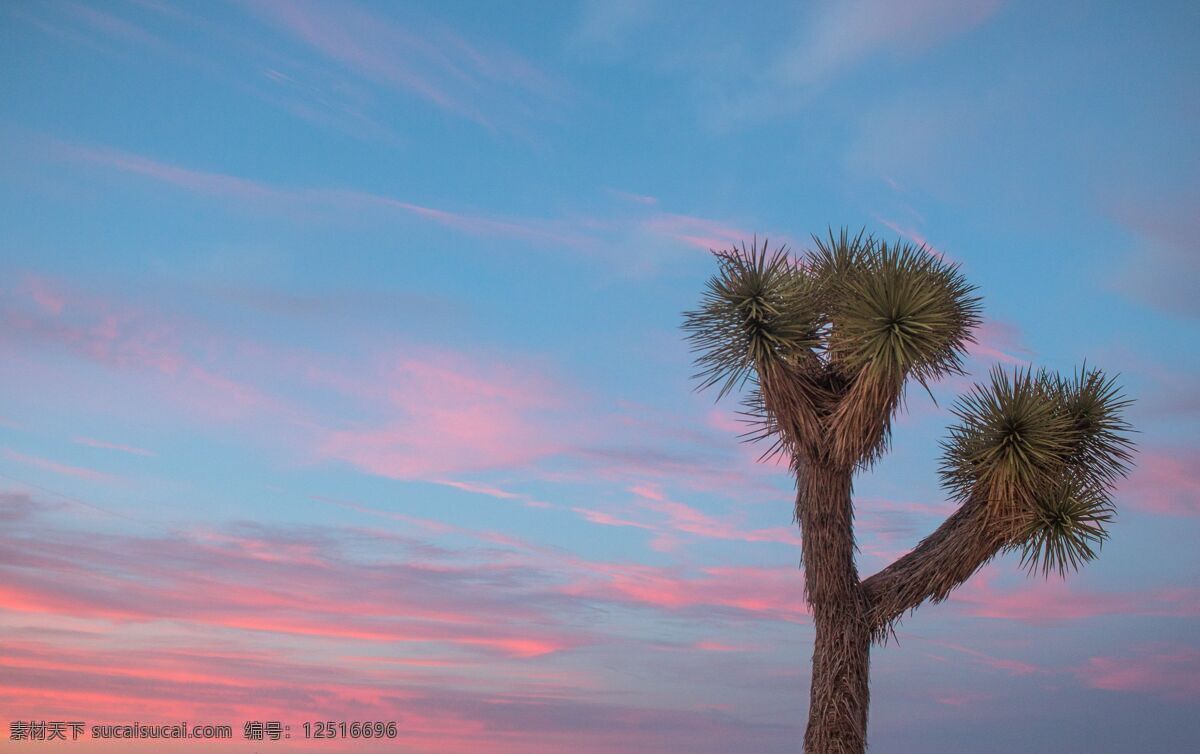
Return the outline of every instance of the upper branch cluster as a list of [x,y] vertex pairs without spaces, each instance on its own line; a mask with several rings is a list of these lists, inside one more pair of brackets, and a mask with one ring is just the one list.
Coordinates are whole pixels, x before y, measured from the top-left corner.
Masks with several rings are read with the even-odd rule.
[[960,370],[963,352],[979,319],[979,301],[956,267],[921,247],[902,242],[892,245],[861,233],[852,237],[843,230],[839,237],[814,238],[816,249],[792,259],[784,247],[769,253],[767,245],[716,252],[720,270],[709,282],[700,309],[687,313],[684,326],[696,351],[702,387],[720,384],[721,396],[750,380],[749,412],[762,426],[757,436],[774,435],[777,447],[845,466],[870,462],[882,452],[887,442],[891,416],[902,397],[904,383],[910,376],[922,383]]
[[1113,378],[1086,366],[1068,379],[1044,370],[1018,369],[1009,374],[998,368],[993,369],[989,382],[961,398],[953,410],[960,421],[943,444],[944,453],[940,473],[944,486],[962,502],[974,496],[987,500],[989,524],[1001,528],[1009,547],[1022,549],[1022,565],[1046,574],[1074,569],[1096,556],[1094,548],[1107,538],[1105,526],[1114,516],[1110,495],[1115,481],[1126,473],[1131,460],[1130,428],[1122,413],[1130,402],[1121,396]]

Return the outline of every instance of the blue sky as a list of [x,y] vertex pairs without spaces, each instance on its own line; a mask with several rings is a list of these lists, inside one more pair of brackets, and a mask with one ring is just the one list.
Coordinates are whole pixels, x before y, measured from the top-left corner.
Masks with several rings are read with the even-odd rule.
[[782,4],[546,3],[125,2],[11,2],[0,8],[0,518],[3,522],[0,712],[10,719],[284,719],[398,719],[412,751],[559,751],[566,741],[590,751],[793,751],[802,734],[811,641],[788,476],[738,440],[737,403],[697,393],[679,323],[715,268],[708,249],[765,237],[802,252],[811,234],[845,226],[926,244],[958,262],[984,298],[984,319],[964,377],[911,393],[888,459],[856,480],[861,571],[872,573],[912,546],[950,511],[935,475],[952,399],[995,363],[1071,370],[1086,361],[1121,375],[1139,432],[1138,468],[1117,494],[1120,517],[1100,559],[1065,582],[1026,579],[1011,556],[990,564],[945,605],[923,607],[873,659],[872,750],[883,752],[1178,750],[1196,736],[1200,646],[1197,301],[1200,176],[1200,11],[1186,3],[855,2]]

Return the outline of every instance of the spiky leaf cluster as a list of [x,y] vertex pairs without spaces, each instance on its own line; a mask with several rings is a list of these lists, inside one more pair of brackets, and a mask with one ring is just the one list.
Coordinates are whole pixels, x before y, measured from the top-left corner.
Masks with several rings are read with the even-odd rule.
[[943,442],[944,456],[941,472],[942,482],[958,497],[965,500],[979,485],[1019,492],[1037,489],[1055,481],[1062,470],[1065,460],[1074,449],[1075,432],[1072,422],[1050,390],[1053,386],[1043,373],[1034,373],[1029,369],[1015,369],[1011,376],[999,367],[994,367],[987,384],[974,386],[970,392],[959,398],[952,411],[960,423],[951,428],[949,441]]
[[1105,527],[1114,517],[1115,510],[1103,487],[1078,479],[1064,479],[1038,497],[1017,539],[1021,542],[1021,565],[1030,572],[1041,571],[1045,577],[1056,571],[1061,577],[1069,570],[1075,570],[1095,557],[1100,545],[1109,537]]
[[808,367],[833,367],[847,380],[869,369],[872,378],[883,377],[901,384],[910,374],[923,382],[959,370],[965,347],[979,321],[979,299],[954,265],[946,263],[925,248],[902,242],[892,245],[860,232],[854,237],[843,229],[838,236],[814,237],[815,248],[796,262],[789,259],[784,248],[768,253],[766,245],[716,252],[719,272],[709,281],[700,309],[685,314],[684,328],[697,352],[702,388],[721,383],[721,396],[750,377],[754,368],[809,355]]
[[1086,365],[1069,378],[1056,377],[1052,391],[1072,423],[1078,438],[1071,461],[1072,467],[1088,472],[1091,481],[1105,487],[1111,487],[1130,465],[1132,444],[1127,436],[1132,430],[1122,413],[1132,402],[1122,397],[1114,377],[1107,377],[1098,369],[1089,369]]
[[824,239],[814,237],[815,249],[796,260],[790,259],[783,248],[769,253],[766,245],[716,252],[720,270],[709,282],[700,309],[686,314],[684,326],[696,352],[701,388],[720,385],[719,397],[750,380],[754,388],[747,397],[746,414],[755,428],[744,436],[748,439],[772,439],[771,451],[801,451],[838,466],[866,465],[882,454],[888,442],[891,416],[901,400],[906,379],[911,376],[922,382],[959,370],[965,346],[979,320],[979,300],[956,269],[922,247],[881,242],[862,231],[853,236],[845,229]]
[[700,309],[686,313],[684,327],[696,352],[702,389],[719,383],[721,397],[753,376],[757,371],[776,365],[793,364],[809,355],[818,344],[819,312],[814,280],[803,267],[794,263],[783,247],[769,253],[766,241],[761,245],[716,252],[720,270],[708,283]]
[[953,410],[959,421],[943,444],[944,455],[940,472],[943,484],[963,502],[973,495],[985,495],[1006,526],[1011,526],[1011,546],[1023,548],[1023,564],[1046,573],[1074,568],[1094,557],[1096,548],[1107,537],[1104,526],[1113,517],[1109,494],[1116,479],[1124,475],[1129,465],[1131,444],[1125,434],[1129,428],[1120,413],[1129,403],[1120,396],[1113,382],[1097,370],[1082,370],[1072,379],[1026,368],[1007,373],[998,367],[992,370],[989,382],[961,397]]
[[885,241],[855,239],[848,244],[845,236],[819,243],[814,256],[814,272],[830,280],[828,356],[831,364],[848,376],[868,370],[872,378],[900,384],[910,375],[922,383],[948,374],[961,372],[961,359],[979,321],[979,299],[955,266],[944,262],[925,248],[901,241],[891,246]]

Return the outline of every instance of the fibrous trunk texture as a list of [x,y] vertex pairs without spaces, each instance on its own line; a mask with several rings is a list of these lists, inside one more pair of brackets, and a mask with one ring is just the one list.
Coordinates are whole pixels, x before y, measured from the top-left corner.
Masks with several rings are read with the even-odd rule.
[[832,467],[804,461],[797,468],[798,491],[797,516],[801,526],[806,593],[816,631],[812,669],[809,718],[803,748],[809,754],[860,754],[865,751],[869,696],[869,654],[871,638],[866,601],[857,574],[852,523],[852,469]]
[[977,493],[914,549],[883,570],[867,579],[862,587],[869,604],[868,619],[876,639],[885,639],[891,622],[918,606],[925,600],[941,601],[1012,541],[1013,531],[1010,525],[992,515],[986,498]]

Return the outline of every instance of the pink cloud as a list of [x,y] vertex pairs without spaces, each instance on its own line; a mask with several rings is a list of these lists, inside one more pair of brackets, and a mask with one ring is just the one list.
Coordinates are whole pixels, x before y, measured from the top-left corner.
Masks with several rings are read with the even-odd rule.
[[975,692],[950,692],[937,695],[934,699],[940,704],[955,707],[975,707],[993,698],[990,694]]
[[595,247],[598,243],[595,239],[575,230],[565,223],[544,220],[499,218],[459,213],[396,200],[390,198],[355,192],[340,192],[335,197],[364,206],[376,206],[401,209],[405,212],[453,229],[475,236],[513,238],[577,248]]
[[1072,588],[1066,581],[1028,581],[1005,592],[992,586],[990,570],[986,569],[950,595],[949,601],[963,609],[967,615],[1040,624],[1080,620],[1113,615],[1200,616],[1200,590],[1185,588],[1157,588],[1134,592],[1097,592]]
[[722,250],[751,240],[752,234],[720,222],[696,216],[660,212],[641,222],[643,229],[653,234],[663,236],[702,250]]
[[639,497],[656,502],[662,502],[667,499],[665,495],[657,485],[647,484],[641,484],[630,487],[630,492]]
[[781,527],[745,530],[725,521],[715,518],[685,504],[673,501],[647,503],[646,507],[666,515],[668,519],[667,528],[708,538],[756,542],[771,542],[791,545],[799,547],[801,543],[799,532],[790,528]]
[[571,509],[580,515],[587,521],[598,524],[608,526],[638,528],[653,531],[658,531],[658,527],[650,524],[621,518],[605,512],[589,509],[576,507]]
[[925,238],[923,234],[913,228],[902,226],[892,221],[882,217],[875,216],[876,220],[900,236],[906,238],[920,246],[924,246],[927,250],[941,259],[946,262],[954,262],[954,259],[946,255],[944,251],[934,245]]
[[1029,363],[1035,354],[1023,344],[1021,331],[1016,325],[995,320],[985,320],[976,330],[976,343],[968,344],[968,353],[977,358],[999,361],[1007,364],[1024,365]]
[[1200,452],[1192,450],[1160,450],[1150,449],[1139,453],[1133,472],[1120,486],[1120,495],[1138,508],[1155,514],[1177,516],[1200,516]]
[[934,504],[863,497],[857,500],[855,529],[861,551],[877,560],[879,568],[891,563],[912,548],[924,536],[935,529],[957,507],[949,503]]
[[411,62],[412,52],[429,55],[431,45],[416,35],[371,16],[360,9],[346,4],[336,13],[322,4],[310,2],[256,2],[255,6],[269,18],[323,54],[367,75],[412,91],[430,102],[461,114],[479,117],[428,78],[417,72]]
[[1097,689],[1154,695],[1173,701],[1188,702],[1200,701],[1200,650],[1187,646],[1143,645],[1131,655],[1090,657],[1084,664],[1073,669],[1076,675],[1087,685]]
[[[132,647],[89,638],[86,652],[57,641],[27,640],[8,642],[0,663],[5,681],[0,684],[0,704],[17,719],[125,720],[129,709],[137,709],[140,721],[295,719],[395,719],[398,737],[385,746],[412,752],[518,754],[551,754],[567,748],[581,754],[608,754],[636,749],[649,731],[696,752],[727,751],[749,743],[764,750],[777,750],[782,734],[776,730],[768,742],[761,731],[726,712],[715,713],[709,708],[676,712],[677,705],[658,706],[648,699],[626,706],[607,698],[591,673],[519,673],[510,667],[502,688],[463,673],[453,677],[454,665],[385,656],[314,657],[301,651],[194,646]],[[370,743],[357,740],[288,743],[289,749],[340,752],[375,750]],[[194,749],[194,745],[158,743],[155,751],[179,752]],[[117,752],[129,748],[105,748],[103,742],[93,742],[97,751]]]
[[562,402],[561,391],[537,374],[523,374],[502,365],[483,366],[448,353],[424,359],[408,358],[400,360],[387,374],[389,418],[384,426],[338,430],[329,434],[318,451],[323,456],[346,461],[372,473],[398,478],[438,477],[447,473],[526,465],[562,450],[561,440],[556,439],[551,416]]
[[704,607],[729,609],[775,620],[798,622],[808,614],[803,597],[803,579],[800,573],[787,568],[719,567],[701,569],[701,576],[687,577],[648,567],[627,565],[597,568],[593,574],[563,588],[566,594],[670,610],[679,610]]
[[728,410],[714,408],[706,415],[706,423],[711,427],[721,432],[739,436],[752,429],[746,422]]
[[212,195],[228,199],[258,203],[265,201],[293,201],[300,198],[298,194],[261,182],[220,173],[197,170],[166,163],[143,156],[102,146],[85,146],[56,141],[52,143],[54,153],[63,158],[103,167],[149,179],[191,192]]
[[[631,486],[628,490],[639,498],[632,516],[574,506],[573,511],[587,521],[599,525],[640,529],[654,533],[650,543],[651,549],[661,552],[675,552],[683,543],[682,534],[705,538],[751,542],[780,543],[799,548],[801,541],[798,532],[790,527],[744,529],[731,522],[708,515],[692,507],[669,499],[657,484],[642,483]],[[661,514],[657,520],[650,520],[645,515],[646,511]]]
[[613,196],[624,201],[646,206],[655,205],[659,203],[658,197],[627,192],[614,189],[608,189],[609,193]]
[[436,483],[468,492],[507,500],[516,499],[520,499],[524,496],[518,493],[511,492],[487,485],[459,481],[447,480],[437,480]]
[[706,640],[693,643],[692,648],[703,651],[709,652],[730,653],[728,652],[738,653],[755,651],[755,647],[748,645],[729,644],[723,642]]
[[26,278],[25,286],[30,296],[40,309],[48,315],[56,316],[61,314],[67,302],[64,294],[49,281],[44,279],[30,276]]
[[[13,299],[16,306],[0,307],[0,347],[6,344],[33,361],[21,378],[63,382],[73,376],[44,356],[45,352],[77,358],[103,366],[118,373],[144,397],[162,399],[192,415],[207,419],[232,420],[251,414],[269,414],[295,420],[296,408],[227,371],[227,365],[241,370],[247,365],[234,363],[232,350],[246,343],[212,331],[200,323],[149,308],[143,309],[117,297],[107,298],[54,281],[54,289],[65,304],[57,313]],[[44,371],[45,378],[33,376]]]
[[926,640],[928,643],[968,655],[980,664],[1012,675],[1021,676],[1031,675],[1048,672],[1044,669],[1030,663],[1019,660],[999,657],[957,643],[937,640]]
[[795,621],[808,614],[803,597],[803,574],[794,568],[724,567],[702,569],[698,575],[685,575],[673,569],[636,564],[588,561],[558,549],[534,544],[515,537],[503,537],[491,532],[477,532],[434,521],[428,521],[401,514],[340,501],[327,501],[332,504],[402,522],[436,534],[463,536],[506,547],[556,573],[566,576],[568,580],[553,587],[554,593],[584,600],[609,601],[671,611],[693,608],[718,607],[770,620]]
[[143,456],[156,456],[154,452],[134,446],[108,442],[83,436],[72,438],[72,442],[83,445],[96,448],[112,450],[129,454]]
[[2,454],[4,458],[26,466],[61,475],[73,477],[90,481],[105,482],[111,482],[118,478],[114,475],[88,468],[65,464],[49,459],[17,452],[4,447]]
[[685,504],[668,499],[656,486],[639,485],[631,488],[631,492],[645,500],[641,507],[663,514],[666,518],[659,528],[666,533],[682,532],[707,538],[755,542],[773,542],[800,547],[801,539],[798,532],[790,527],[768,528],[745,530],[727,521],[716,518]]

